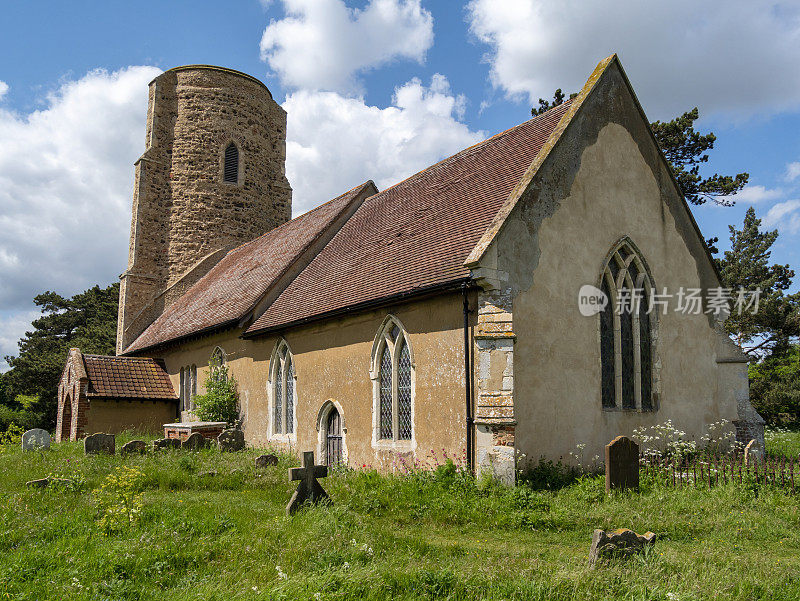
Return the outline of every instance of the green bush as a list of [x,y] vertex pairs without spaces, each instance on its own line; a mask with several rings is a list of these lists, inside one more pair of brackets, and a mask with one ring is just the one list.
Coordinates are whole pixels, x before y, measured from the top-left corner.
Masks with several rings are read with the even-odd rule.
[[236,379],[230,374],[227,365],[212,364],[205,385],[207,394],[195,396],[195,412],[198,418],[204,421],[223,421],[235,426],[239,421],[239,399]]

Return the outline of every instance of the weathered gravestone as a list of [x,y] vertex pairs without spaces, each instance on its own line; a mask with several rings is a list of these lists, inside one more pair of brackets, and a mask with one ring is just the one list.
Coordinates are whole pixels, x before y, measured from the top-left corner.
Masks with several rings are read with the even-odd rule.
[[634,441],[624,436],[618,436],[605,447],[606,492],[613,490],[625,490],[631,488],[638,490],[639,486],[639,447]]
[[264,454],[266,455],[261,455],[255,458],[255,467],[262,469],[271,466],[276,466],[278,463],[278,457],[273,454]]
[[631,530],[624,528],[611,531],[594,530],[589,556],[589,565],[594,566],[599,559],[626,558],[632,555],[644,553],[646,548],[654,545],[657,536],[652,532],[647,532],[643,535],[639,535]]
[[245,443],[243,431],[236,429],[226,429],[216,438],[221,451],[242,451],[245,447]]
[[49,449],[50,447],[51,439],[49,434],[46,430],[37,428],[26,431],[23,435],[21,442],[23,451],[31,451],[39,449]]
[[327,466],[314,464],[314,452],[303,452],[303,468],[289,468],[289,481],[301,481],[287,506],[287,514],[291,515],[297,511],[304,503],[309,502],[315,504],[325,500],[329,500],[329,496],[317,481],[316,478],[327,477]]
[[111,455],[115,455],[115,434],[96,433],[95,434],[88,436],[84,439],[84,449],[86,455],[103,453]]
[[141,440],[132,440],[122,446],[120,450],[120,456],[126,456],[132,454],[146,454],[146,443]]
[[179,439],[171,438],[166,438],[164,439],[157,439],[153,441],[153,449],[154,451],[170,449],[180,449],[181,445],[181,441]]
[[753,466],[764,461],[764,453],[761,446],[757,440],[753,439],[746,445],[744,452],[744,464],[747,466]]
[[200,432],[194,432],[185,440],[181,444],[181,448],[190,451],[196,451],[207,448],[210,444],[209,440],[205,438]]

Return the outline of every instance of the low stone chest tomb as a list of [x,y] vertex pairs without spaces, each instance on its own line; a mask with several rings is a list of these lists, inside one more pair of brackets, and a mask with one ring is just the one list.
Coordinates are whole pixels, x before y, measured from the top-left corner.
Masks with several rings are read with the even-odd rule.
[[22,436],[22,440],[21,442],[23,451],[31,451],[39,449],[49,449],[51,440],[50,434],[46,430],[37,428],[26,431]]
[[115,455],[115,434],[96,433],[95,434],[88,436],[84,439],[84,450],[85,454],[98,454],[102,453],[111,455]]
[[621,528],[613,531],[594,530],[589,557],[589,565],[594,566],[599,559],[626,558],[636,554],[643,554],[646,548],[653,546],[656,540],[656,535],[652,532],[647,532],[642,536],[629,529]]

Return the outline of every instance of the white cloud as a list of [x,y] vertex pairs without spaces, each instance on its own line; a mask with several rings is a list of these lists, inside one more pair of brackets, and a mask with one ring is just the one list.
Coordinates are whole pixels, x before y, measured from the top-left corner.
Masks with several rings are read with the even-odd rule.
[[9,368],[8,364],[5,360],[5,356],[16,356],[19,351],[17,343],[22,336],[28,331],[32,329],[31,322],[41,316],[41,313],[37,311],[21,311],[17,312],[11,312],[6,315],[0,314],[0,372],[4,372]]
[[9,89],[9,87],[7,83],[3,81],[0,81],[0,100],[5,96]]
[[303,212],[368,179],[373,179],[381,190],[443,158],[485,138],[485,133],[472,131],[459,120],[464,111],[465,97],[452,94],[446,77],[435,73],[428,87],[416,78],[395,89],[392,106],[381,108],[366,105],[363,98],[348,98],[333,92],[298,91],[288,96],[283,106],[288,111],[287,175],[294,190],[293,202],[295,214]]
[[0,213],[0,305],[5,311],[29,309],[33,295],[48,289],[70,295],[96,283],[112,283],[126,266],[132,192],[133,163],[144,148],[144,128],[147,100],[147,83],[161,71],[150,67],[131,67],[112,73],[93,71],[76,81],[67,81],[44,99],[45,108],[27,115],[0,109]]
[[756,204],[760,203],[764,201],[773,200],[781,197],[785,192],[779,188],[767,188],[762,185],[746,185],[743,189],[733,196],[725,197],[726,199],[737,203]]
[[762,225],[767,228],[777,228],[783,233],[796,234],[800,233],[800,200],[795,199],[776,204],[771,207],[762,221]]
[[793,181],[800,177],[800,161],[796,162],[792,162],[787,164],[786,172],[786,176],[787,181]]
[[571,0],[472,0],[467,8],[471,32],[490,46],[489,59],[493,84],[511,97],[525,98],[533,105],[539,97],[549,98],[559,86],[567,92],[578,91],[597,61],[617,51],[650,118],[668,118],[697,105],[704,114],[725,112],[741,116],[792,109],[800,106],[800,7],[796,1],[788,0],[769,3],[746,0],[731,0],[723,6],[718,3],[689,0],[618,0],[612,3]]
[[404,58],[422,62],[433,41],[433,20],[430,13],[421,7],[420,0],[370,0],[364,9],[349,9],[342,0],[283,0],[286,18],[272,21],[265,29],[260,45],[262,58],[288,87],[346,92],[357,91],[360,87],[355,74],[399,58]]

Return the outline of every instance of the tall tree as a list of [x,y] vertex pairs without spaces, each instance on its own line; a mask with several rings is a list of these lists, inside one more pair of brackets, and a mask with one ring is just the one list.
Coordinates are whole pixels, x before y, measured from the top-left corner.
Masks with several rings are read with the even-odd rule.
[[726,331],[733,336],[742,348],[747,352],[760,356],[787,348],[800,334],[800,293],[787,294],[795,274],[789,265],[771,264],[771,248],[778,237],[778,230],[760,231],[761,220],[756,217],[754,208],[748,207],[741,230],[729,225],[731,250],[725,252],[723,258],[716,260],[722,276],[724,286],[733,290],[760,291],[758,299],[758,310],[733,311],[725,324]]
[[[689,202],[700,206],[709,200],[719,205],[731,206],[735,203],[730,199],[748,183],[749,173],[740,173],[733,176],[714,174],[707,177],[700,176],[700,167],[709,160],[708,151],[713,149],[716,137],[712,132],[702,134],[694,129],[694,123],[699,117],[699,111],[696,107],[682,115],[666,122],[656,121],[650,124],[652,130],[659,145],[663,152],[684,195]],[[555,91],[553,101],[539,98],[539,106],[531,109],[531,115],[536,116],[564,102],[566,97],[560,88]],[[572,93],[570,100],[578,94]]]
[[42,427],[53,429],[55,424],[57,388],[69,348],[78,347],[85,353],[114,354],[115,350],[119,284],[114,284],[106,288],[95,286],[70,298],[49,291],[35,297],[34,301],[44,315],[32,323],[33,329],[25,334],[18,344],[20,352],[16,357],[5,357],[11,368],[3,377],[7,397],[16,398],[20,395],[34,398],[33,402],[28,402],[28,409],[39,414]]

